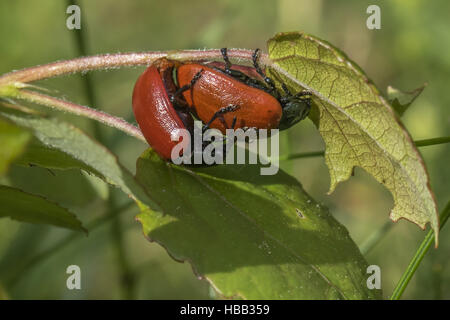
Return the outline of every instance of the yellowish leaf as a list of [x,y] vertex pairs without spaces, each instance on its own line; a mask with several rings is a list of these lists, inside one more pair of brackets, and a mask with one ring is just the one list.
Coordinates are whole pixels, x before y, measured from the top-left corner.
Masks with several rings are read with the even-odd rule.
[[390,191],[394,199],[394,206],[389,217],[394,221],[403,218],[411,221],[424,228],[428,222],[435,231],[437,245],[439,225],[436,205],[424,163],[410,136],[388,103],[358,66],[330,44],[307,34],[294,32],[278,34],[268,42],[269,56],[271,60],[267,69],[269,75],[280,82],[284,82],[294,92],[308,90],[312,92],[314,107],[310,116],[318,128],[326,144],[325,160],[329,169],[331,179],[330,192],[334,190],[338,183],[346,180],[350,177],[355,166],[363,168]]

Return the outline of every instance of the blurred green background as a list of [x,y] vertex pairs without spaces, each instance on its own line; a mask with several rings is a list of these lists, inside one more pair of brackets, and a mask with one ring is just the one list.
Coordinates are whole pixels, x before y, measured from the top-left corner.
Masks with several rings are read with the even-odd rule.
[[[327,40],[345,52],[360,65],[383,92],[389,84],[408,91],[428,82],[428,87],[404,115],[403,120],[414,140],[450,135],[450,97],[448,93],[450,68],[450,1],[400,1],[262,0],[116,1],[98,0],[94,1],[79,1],[83,16],[81,25],[86,35],[88,54],[179,49],[218,48],[265,48],[265,42],[277,32],[301,30]],[[207,283],[194,275],[189,264],[174,262],[159,245],[146,241],[139,225],[133,218],[138,210],[133,205],[117,218],[119,223],[111,224],[114,218],[102,223],[87,236],[79,235],[56,250],[51,249],[73,234],[63,229],[17,223],[8,219],[0,219],[0,286],[0,294],[14,299],[53,298],[115,299],[127,297],[145,299],[211,298],[211,291]],[[0,4],[0,74],[27,67],[76,57],[78,52],[73,32],[66,28],[66,1],[2,0]],[[356,170],[355,176],[340,186],[328,197],[329,177],[323,158],[309,158],[281,163],[282,168],[296,177],[313,197],[328,206],[335,217],[348,228],[358,246],[386,222],[393,203],[390,194],[362,170]],[[104,184],[75,171],[51,171],[37,167],[27,168],[14,166],[3,182],[48,197],[73,210],[85,224],[108,214],[105,193],[109,191]],[[368,263],[381,266],[383,296],[389,296],[426,233],[411,223],[399,220],[366,257]],[[431,249],[402,297],[413,299],[450,299],[450,231],[447,226],[441,234],[439,250]],[[99,109],[134,122],[131,107],[131,95],[134,83],[144,67],[90,73]],[[421,147],[440,211],[450,199],[450,147],[446,145]],[[306,121],[282,134],[287,146],[281,149],[284,153],[323,150],[323,143],[311,121]],[[131,172],[135,172],[135,160],[147,146],[107,127],[100,127],[107,144]],[[80,74],[36,83],[51,90],[51,94],[83,104],[88,104]],[[67,290],[65,269],[70,264],[80,265],[82,272],[82,290]],[[366,26],[367,8],[372,3],[381,7],[381,30],[368,30]],[[60,113],[54,113],[57,117],[69,121],[93,134],[93,122]],[[119,205],[128,201],[119,191],[110,190]],[[41,254],[50,248],[51,254]],[[123,242],[116,240],[119,233]]]

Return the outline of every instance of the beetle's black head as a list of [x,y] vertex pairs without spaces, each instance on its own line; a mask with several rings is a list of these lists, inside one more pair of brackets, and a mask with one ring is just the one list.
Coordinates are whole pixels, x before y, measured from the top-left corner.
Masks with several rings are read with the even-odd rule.
[[287,95],[289,96],[281,97],[280,101],[282,108],[282,117],[280,121],[279,128],[280,130],[284,130],[289,128],[307,117],[309,113],[311,106],[311,101],[310,97],[306,97],[304,96],[300,97],[296,95]]

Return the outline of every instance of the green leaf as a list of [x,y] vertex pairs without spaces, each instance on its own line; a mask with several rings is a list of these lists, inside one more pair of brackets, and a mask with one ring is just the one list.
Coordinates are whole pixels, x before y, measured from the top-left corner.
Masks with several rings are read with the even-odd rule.
[[157,210],[157,204],[151,200],[129,171],[121,165],[116,156],[110,152],[107,148],[95,141],[79,129],[69,124],[59,120],[26,113],[22,111],[14,110],[7,108],[0,108],[0,116],[6,118],[21,127],[29,129],[35,137],[27,150],[18,162],[27,165],[30,163],[48,168],[59,169],[65,169],[78,168],[93,174],[107,182],[120,188],[127,194],[139,203],[141,202]]
[[391,107],[357,65],[351,61],[341,52],[328,43],[312,36],[301,33],[284,33],[276,36],[268,42],[269,56],[273,63],[268,70],[268,74],[278,80],[284,82],[295,92],[305,89],[313,93],[314,107],[310,116],[316,125],[326,145],[325,159],[329,170],[331,179],[330,192],[334,190],[339,182],[345,181],[350,177],[355,166],[363,168],[390,191],[394,199],[394,206],[389,217],[394,221],[403,218],[411,221],[424,228],[428,222],[435,231],[437,246],[439,225],[436,204],[432,193],[424,163],[409,134],[396,116]]
[[66,209],[61,207],[57,204],[46,199],[40,196],[34,195],[12,187],[4,186],[0,186],[0,217],[9,217],[15,220],[31,223],[42,224],[47,224],[74,230],[81,231],[86,231],[82,226],[81,222],[77,219],[75,215],[70,212]]
[[357,299],[380,298],[380,293],[366,288],[366,270],[367,264],[345,228],[332,217],[326,208],[318,204],[308,196],[297,181],[282,171],[273,176],[260,176],[260,166],[227,165],[202,168],[186,168],[168,164],[160,160],[154,153],[148,151],[138,159],[136,177],[158,201],[164,215],[148,209],[137,216],[148,238],[162,245],[175,260],[189,262],[198,276],[206,278],[219,293],[226,297],[238,297],[246,299]]
[[0,283],[0,300],[8,300],[9,298],[6,292],[1,285]]
[[2,176],[7,170],[10,163],[23,152],[31,136],[29,132],[10,123],[4,120],[0,119],[0,140],[1,144],[0,151],[0,176]]
[[95,174],[98,176],[102,176],[102,174],[84,162],[61,150],[57,149],[45,144],[35,137],[33,137],[23,154],[14,161],[18,164],[25,166],[34,165],[51,169],[60,169],[64,170],[69,169],[81,169]]
[[387,93],[389,101],[392,106],[399,116],[402,116],[403,114],[414,101],[422,92],[427,85],[426,83],[420,87],[408,92],[402,91],[391,86],[387,86]]

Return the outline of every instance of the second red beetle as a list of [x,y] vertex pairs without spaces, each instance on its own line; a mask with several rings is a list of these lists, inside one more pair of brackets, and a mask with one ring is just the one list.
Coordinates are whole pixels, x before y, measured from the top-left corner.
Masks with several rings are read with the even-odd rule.
[[[151,147],[165,160],[170,160],[173,147],[179,143],[178,141],[172,141],[172,136],[176,134],[178,129],[187,129],[192,135],[194,126],[193,119],[189,111],[181,106],[175,105],[170,100],[169,95],[172,96],[176,89],[172,76],[172,73],[175,63],[166,59],[159,59],[146,69],[137,81],[134,88],[132,102],[135,118],[145,138]],[[183,143],[188,143],[188,141],[183,141]]]

